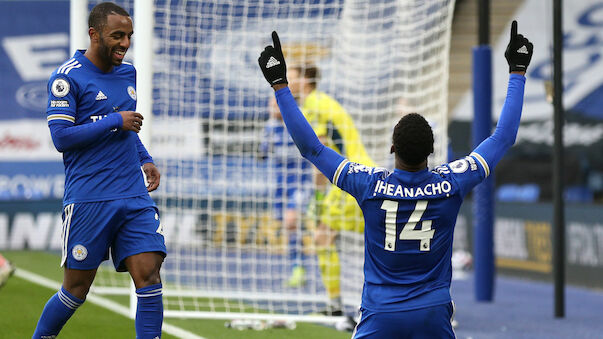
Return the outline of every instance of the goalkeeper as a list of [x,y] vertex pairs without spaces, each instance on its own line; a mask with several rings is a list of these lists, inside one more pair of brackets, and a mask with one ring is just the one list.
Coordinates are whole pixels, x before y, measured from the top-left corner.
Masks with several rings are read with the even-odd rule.
[[[327,178],[317,171],[315,182],[316,186],[315,205],[316,228],[314,237],[322,280],[327,292],[330,302],[327,308],[323,313],[336,316],[343,314],[340,287],[340,259],[335,247],[336,237],[339,231],[352,231],[362,233],[364,229],[363,215],[355,199],[334,185],[329,184]],[[368,155],[362,143],[358,132],[351,117],[337,101],[323,92],[317,90],[317,83],[320,77],[318,67],[311,65],[292,67],[289,71],[289,86],[293,95],[299,104],[306,118],[321,141],[352,161],[362,163],[371,166],[376,166]],[[299,267],[293,274],[290,280],[290,285],[297,281],[303,282],[303,268]]]

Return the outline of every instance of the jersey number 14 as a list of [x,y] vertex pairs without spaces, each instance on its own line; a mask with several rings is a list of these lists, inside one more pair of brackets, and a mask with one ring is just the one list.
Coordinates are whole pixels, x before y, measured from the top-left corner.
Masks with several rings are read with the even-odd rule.
[[[435,230],[431,228],[432,226],[432,220],[421,220],[422,217],[427,207],[428,201],[426,200],[418,200],[415,207],[408,221],[404,226],[399,235],[399,240],[419,240],[420,244],[419,247],[420,251],[430,251],[430,240],[433,238]],[[384,249],[390,251],[395,251],[395,247],[397,234],[397,225],[396,221],[398,212],[399,202],[392,200],[384,200],[380,208],[386,211],[385,222],[385,244]],[[415,230],[417,223],[421,223],[421,229]]]

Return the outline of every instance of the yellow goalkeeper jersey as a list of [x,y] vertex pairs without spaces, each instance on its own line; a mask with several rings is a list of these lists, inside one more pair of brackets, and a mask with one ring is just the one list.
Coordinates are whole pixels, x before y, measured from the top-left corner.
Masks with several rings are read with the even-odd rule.
[[[359,133],[355,126],[352,118],[336,100],[322,92],[315,90],[306,97],[301,110],[317,135],[328,146],[334,149],[349,160],[372,167],[377,166],[368,155],[361,141]],[[348,194],[332,184],[324,198],[320,203],[319,214],[319,219],[332,229],[354,231],[362,233],[364,229],[362,213],[354,197]]]
[[338,102],[328,95],[320,91],[314,90],[306,97],[302,107],[302,111],[317,135],[322,140],[326,142],[326,145],[334,149],[349,160],[363,164],[370,167],[377,166],[368,155],[361,141],[359,133],[355,126],[352,118]]

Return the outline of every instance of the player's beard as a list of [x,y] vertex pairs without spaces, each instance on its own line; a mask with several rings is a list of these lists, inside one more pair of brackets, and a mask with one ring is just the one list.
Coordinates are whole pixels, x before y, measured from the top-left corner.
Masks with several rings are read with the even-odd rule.
[[101,33],[100,37],[100,41],[101,41],[99,50],[99,54],[103,61],[105,63],[108,65],[117,66],[121,65],[122,61],[123,60],[113,58],[113,53],[118,49],[116,48],[112,48],[107,44],[106,44],[102,35]]

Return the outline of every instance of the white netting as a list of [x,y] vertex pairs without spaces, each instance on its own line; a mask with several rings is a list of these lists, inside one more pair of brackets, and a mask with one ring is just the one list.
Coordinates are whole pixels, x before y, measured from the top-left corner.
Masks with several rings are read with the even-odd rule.
[[[353,118],[368,153],[378,165],[393,168],[393,158],[389,153],[393,127],[403,113],[417,112],[426,116],[434,128],[436,139],[436,153],[429,163],[435,165],[446,161],[446,114],[450,25],[455,0],[377,0],[373,1],[313,0],[284,1],[268,0],[226,1],[155,1],[154,81],[152,141],[149,149],[162,173],[162,185],[153,196],[161,211],[169,253],[162,270],[166,293],[165,302],[166,315],[215,317],[223,313],[306,315],[323,309],[328,299],[319,273],[309,216],[298,220],[298,238],[303,239],[307,283],[301,288],[285,287],[292,265],[288,252],[288,237],[282,221],[273,219],[275,204],[284,199],[274,193],[277,185],[272,164],[278,153],[258,154],[268,117],[268,99],[273,95],[256,64],[259,53],[270,41],[270,32],[278,31],[289,63],[315,64],[322,73],[317,88],[338,100]],[[341,263],[341,292],[346,310],[350,311],[359,306],[362,283],[363,235],[353,232],[343,232],[337,242]],[[299,214],[308,215],[306,207],[298,207]],[[286,189],[295,183],[280,183]]]

